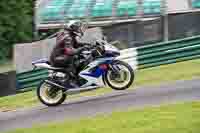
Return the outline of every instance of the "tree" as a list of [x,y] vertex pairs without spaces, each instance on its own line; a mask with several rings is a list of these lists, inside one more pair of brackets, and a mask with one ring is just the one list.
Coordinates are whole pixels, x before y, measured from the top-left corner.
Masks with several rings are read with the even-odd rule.
[[33,38],[33,17],[34,1],[32,0],[4,0],[0,2],[0,60],[2,60],[6,58],[11,58],[12,56],[12,48],[14,44],[19,43],[30,42]]

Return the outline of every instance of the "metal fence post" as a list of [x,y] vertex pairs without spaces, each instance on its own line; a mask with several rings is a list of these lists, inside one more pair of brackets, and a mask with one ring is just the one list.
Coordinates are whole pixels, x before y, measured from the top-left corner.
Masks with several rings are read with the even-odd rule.
[[167,6],[168,8],[167,3],[167,1],[166,0],[162,0],[162,6],[163,4],[162,11],[163,15],[162,13],[163,17],[163,22],[164,36],[164,41],[169,41],[169,26],[168,22],[169,22],[168,10]]

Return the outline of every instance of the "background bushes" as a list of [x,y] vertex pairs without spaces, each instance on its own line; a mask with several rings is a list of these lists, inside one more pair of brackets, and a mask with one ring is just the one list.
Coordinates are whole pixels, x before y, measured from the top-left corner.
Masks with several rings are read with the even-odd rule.
[[2,0],[0,3],[0,62],[7,59],[11,59],[12,57],[12,46],[17,43],[28,42],[32,41],[33,37],[33,14],[34,4],[34,0]]

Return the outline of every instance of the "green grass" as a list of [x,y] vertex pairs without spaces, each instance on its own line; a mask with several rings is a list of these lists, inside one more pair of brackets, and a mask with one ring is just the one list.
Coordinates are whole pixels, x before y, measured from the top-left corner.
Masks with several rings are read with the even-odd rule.
[[165,65],[157,67],[141,70],[137,73],[136,78],[136,85],[142,85],[146,84],[150,85],[151,84],[155,84],[164,82],[168,82],[176,80],[186,80],[194,78],[199,78],[200,76],[200,59],[198,59],[194,60],[188,61],[176,63],[175,64]]
[[2,73],[10,71],[15,70],[15,68],[12,61],[6,61],[8,62],[2,63],[0,65],[0,73]]
[[[158,67],[141,70],[139,70],[136,74],[136,80],[133,86],[150,85],[158,84],[166,82],[170,82],[176,80],[191,79],[196,77],[200,77],[200,59],[197,60],[187,61],[179,63],[168,65],[160,66]],[[39,104],[39,102],[36,97],[35,95],[35,91],[32,91],[34,92],[30,92],[21,94],[15,96],[11,96],[0,98],[0,111],[6,111],[18,108],[35,106]],[[86,93],[80,94],[81,95],[70,96],[70,98],[77,98],[81,96],[101,95],[102,94],[109,92],[111,92],[111,89],[102,89]]]
[[9,96],[0,98],[0,112],[3,111],[9,111],[14,110],[18,108],[29,107],[31,107],[38,104],[39,102],[36,96],[34,91],[30,91],[32,92],[21,93],[23,94],[18,94],[13,96]]
[[60,123],[53,123],[46,125],[38,126],[28,129],[18,129],[9,133],[62,133],[66,132],[71,133],[200,133],[200,102],[191,102],[193,103],[188,103],[172,105],[163,106],[159,107],[148,108],[132,111],[134,110],[130,110],[126,112],[116,112],[109,115],[99,116],[93,118],[89,118],[80,120],[68,121]]

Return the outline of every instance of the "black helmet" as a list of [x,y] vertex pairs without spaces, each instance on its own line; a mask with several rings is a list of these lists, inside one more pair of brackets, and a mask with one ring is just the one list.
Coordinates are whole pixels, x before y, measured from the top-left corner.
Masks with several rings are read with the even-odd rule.
[[78,34],[76,33],[81,34],[82,37],[84,33],[87,28],[87,25],[81,21],[79,20],[73,20],[68,23],[66,28],[69,30],[70,30],[75,33]]

